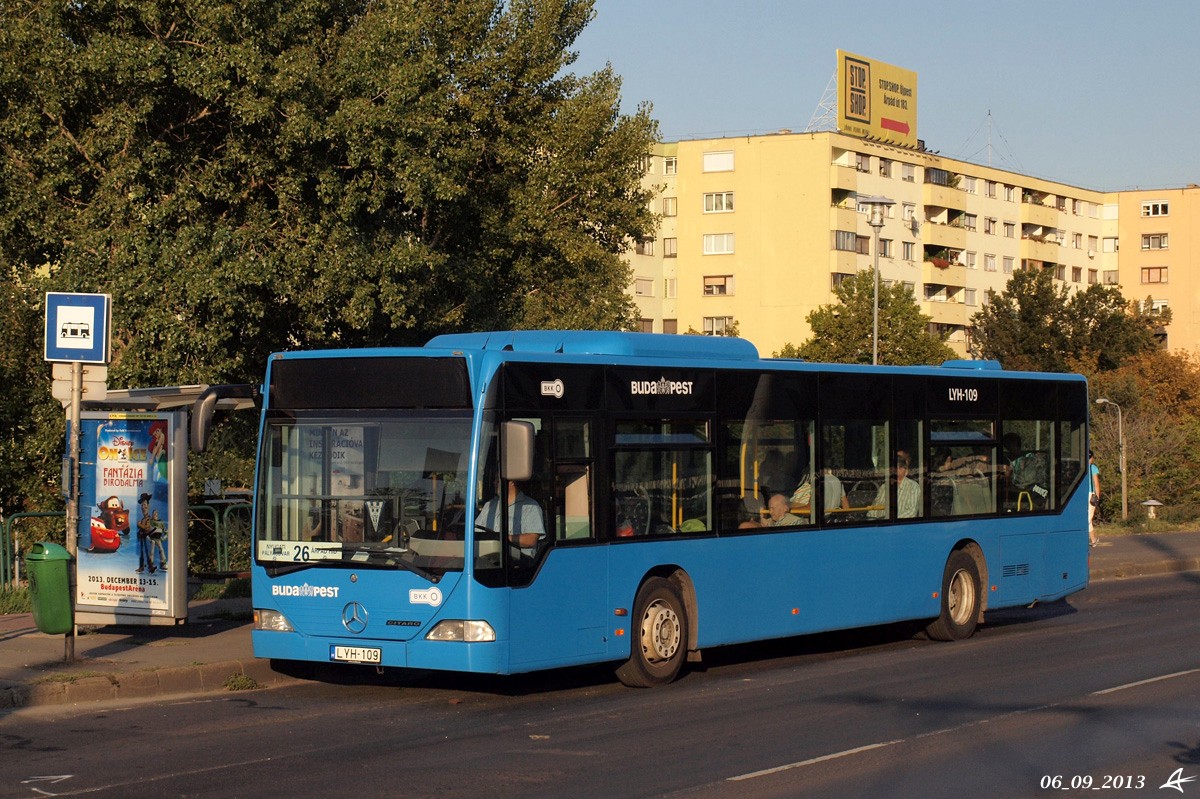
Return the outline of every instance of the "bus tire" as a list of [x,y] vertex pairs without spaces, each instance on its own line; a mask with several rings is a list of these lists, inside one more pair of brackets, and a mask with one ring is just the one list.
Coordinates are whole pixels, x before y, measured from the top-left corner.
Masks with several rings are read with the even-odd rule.
[[688,643],[687,639],[688,623],[682,599],[676,586],[666,579],[654,577],[647,580],[638,592],[634,607],[630,658],[617,669],[616,675],[623,684],[632,687],[650,687],[668,684],[677,677],[687,654]]
[[961,640],[973,635],[977,627],[981,597],[981,591],[978,567],[974,559],[961,549],[950,554],[944,570],[941,595],[941,608],[939,617],[926,627],[926,633],[933,640],[946,641]]

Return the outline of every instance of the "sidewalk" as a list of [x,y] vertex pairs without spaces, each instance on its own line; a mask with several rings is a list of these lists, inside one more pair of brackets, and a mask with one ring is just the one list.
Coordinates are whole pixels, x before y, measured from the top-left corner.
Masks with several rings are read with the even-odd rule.
[[[107,626],[77,636],[75,644],[76,663],[64,664],[64,636],[43,634],[36,629],[30,614],[0,616],[0,710],[50,704],[76,704],[108,700],[130,700],[247,689],[296,681],[271,669],[269,661],[254,658],[250,642],[251,612],[249,598],[192,601],[187,623],[179,626]],[[1106,537],[1091,553],[1091,579],[1095,581],[1200,570],[1200,532]]]

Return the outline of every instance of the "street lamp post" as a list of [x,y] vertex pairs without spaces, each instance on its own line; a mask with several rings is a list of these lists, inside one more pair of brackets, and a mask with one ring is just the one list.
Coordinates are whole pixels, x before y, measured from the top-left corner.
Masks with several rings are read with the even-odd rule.
[[858,198],[859,205],[869,205],[868,224],[874,231],[873,305],[872,352],[872,365],[878,365],[879,290],[880,286],[879,263],[880,233],[884,223],[885,208],[895,204],[893,200],[880,196],[864,196]]
[[1122,410],[1119,404],[1109,399],[1101,397],[1095,400],[1097,405],[1110,405],[1116,408],[1118,413],[1119,459],[1119,470],[1121,474],[1122,520],[1128,520],[1127,484],[1126,465],[1126,450],[1123,429],[1123,417]]

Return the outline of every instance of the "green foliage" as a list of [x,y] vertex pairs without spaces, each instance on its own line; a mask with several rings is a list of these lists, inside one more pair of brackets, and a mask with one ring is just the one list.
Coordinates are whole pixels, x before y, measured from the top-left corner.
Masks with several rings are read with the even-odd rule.
[[1150,300],[1140,303],[1126,301],[1116,287],[1093,284],[1083,291],[1072,292],[1066,285],[1055,285],[1052,274],[1045,270],[1024,270],[1014,274],[1002,294],[988,291],[989,303],[972,318],[981,357],[999,360],[1006,369],[1058,372],[1071,371],[1083,363],[1093,362],[1100,371],[1116,369],[1128,358],[1158,348],[1156,332],[1170,322],[1170,312],[1152,313]]
[[27,587],[22,586],[17,588],[0,587],[0,615],[14,614],[31,612],[31,596]]
[[1105,517],[1120,520],[1120,485],[1119,462],[1121,426],[1124,433],[1130,518],[1141,518],[1140,502],[1153,498],[1165,503],[1165,518],[1177,518],[1181,508],[1200,505],[1200,476],[1189,453],[1200,452],[1200,366],[1194,356],[1153,350],[1129,357],[1118,369],[1089,374],[1091,398],[1106,397],[1121,407],[1120,420],[1114,408],[1092,404],[1091,443],[1101,475],[1101,502]]
[[[0,363],[12,392],[0,402],[6,450],[0,453],[0,486],[5,510],[28,503],[54,481],[62,448],[61,410],[47,398],[48,368],[38,363],[41,291],[101,291],[113,294],[113,387],[259,381],[269,353],[282,349],[419,344],[441,332],[532,327],[631,329],[635,319],[622,252],[627,242],[651,235],[655,225],[639,163],[658,136],[646,105],[630,116],[619,113],[620,80],[609,68],[584,77],[570,73],[573,44],[593,15],[591,0],[234,0],[100,0],[84,3],[7,0],[0,41],[0,265],[5,275],[4,300],[19,312],[6,319]],[[229,441],[242,458],[235,471],[246,472],[252,436]],[[224,467],[201,463],[206,474]]]
[[[872,362],[872,342],[874,315],[874,272],[863,270],[841,282],[835,291],[839,303],[821,306],[807,317],[813,337],[798,347],[786,343],[777,357],[797,357],[812,361],[868,364]],[[878,363],[890,365],[938,364],[958,356],[945,343],[928,332],[930,317],[921,313],[918,304],[910,292],[901,285],[885,286],[881,284],[878,297],[879,319]]]

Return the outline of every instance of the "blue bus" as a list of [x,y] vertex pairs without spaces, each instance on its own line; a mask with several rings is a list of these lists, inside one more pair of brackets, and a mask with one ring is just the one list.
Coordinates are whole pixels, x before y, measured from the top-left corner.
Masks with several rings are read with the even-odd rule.
[[[760,358],[752,343],[734,338],[607,332],[532,331],[442,335],[422,347],[279,353],[271,356],[260,395],[261,415],[252,553],[255,656],[272,659],[504,674],[611,661],[621,682],[635,687],[669,683],[708,647],[909,620],[926,620],[929,637],[950,641],[971,636],[987,610],[1060,599],[1088,585],[1087,385],[1078,375],[1011,373],[988,361],[951,361],[939,367],[867,367]],[[237,387],[216,387],[196,404],[194,443],[203,446],[216,396]]]

